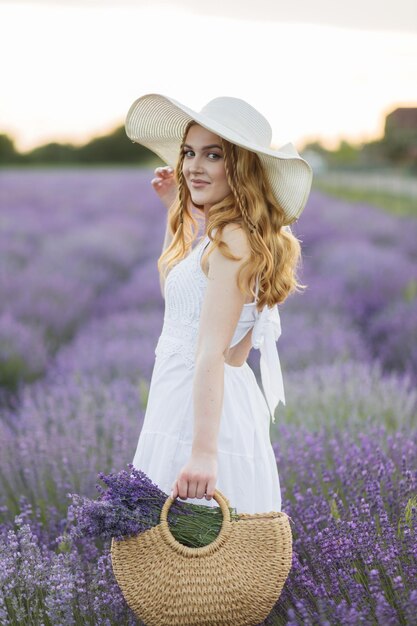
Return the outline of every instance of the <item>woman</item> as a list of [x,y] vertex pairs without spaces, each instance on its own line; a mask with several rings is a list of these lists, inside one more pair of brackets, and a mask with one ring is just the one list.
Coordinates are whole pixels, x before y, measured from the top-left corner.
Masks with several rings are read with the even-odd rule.
[[[277,150],[270,149],[272,132],[269,123],[257,110],[241,99],[225,97],[213,99],[198,113],[172,99],[159,94],[146,94],[131,104],[126,121],[126,132],[130,139],[154,151],[170,168],[157,168],[154,188],[169,208],[163,252],[158,261],[165,307],[163,328],[155,350],[156,355],[144,420],[133,462],[134,466],[144,471],[165,492],[197,504],[216,505],[212,492],[218,488],[238,512],[252,513],[281,510],[281,493],[278,472],[269,434],[270,420],[279,401],[286,404],[276,343],[281,331],[277,304],[302,286],[297,282],[296,271],[301,255],[300,245],[288,226],[297,219],[306,204],[312,181],[312,169],[290,143]],[[251,347],[259,348],[263,394],[246,360]],[[194,247],[200,217],[204,216],[203,234]]]

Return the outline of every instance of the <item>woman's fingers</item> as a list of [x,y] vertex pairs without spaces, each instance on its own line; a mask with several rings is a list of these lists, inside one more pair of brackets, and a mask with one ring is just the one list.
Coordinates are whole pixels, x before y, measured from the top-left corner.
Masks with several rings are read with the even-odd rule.
[[217,463],[212,459],[207,460],[203,455],[203,458],[192,456],[188,462],[180,471],[175,481],[172,485],[172,490],[171,495],[174,499],[178,497],[184,500],[188,498],[194,498],[201,499],[204,497],[210,501],[213,496],[217,479]]
[[172,497],[179,497],[182,499],[193,498],[211,500],[213,496],[216,480],[199,482],[182,479],[176,482],[171,493]]
[[172,185],[174,175],[172,167],[167,166],[165,167],[160,167],[156,168],[154,172],[155,176],[151,181],[151,183],[154,187],[158,188],[162,187],[166,181],[168,185]]
[[182,477],[181,477],[177,479],[178,491],[178,496],[182,499],[186,499],[191,496],[189,496],[188,484],[188,480]]
[[212,478],[212,479],[208,481],[207,486],[205,493],[206,493],[205,497],[207,500],[211,500],[213,496],[216,484],[216,478]]
[[201,482],[201,480],[198,484],[195,497],[201,499],[204,497],[205,497],[207,485],[207,481]]
[[161,177],[166,178],[172,175],[173,173],[173,168],[169,166],[165,166],[167,167],[160,167],[156,168],[154,172],[157,177]]

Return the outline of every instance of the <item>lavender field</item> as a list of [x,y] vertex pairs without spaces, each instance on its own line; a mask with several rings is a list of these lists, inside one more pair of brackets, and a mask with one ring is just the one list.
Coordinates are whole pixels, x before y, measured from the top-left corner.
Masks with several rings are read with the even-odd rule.
[[[95,497],[98,472],[118,471],[133,459],[145,409],[155,347],[164,317],[156,261],[162,249],[166,211],[151,188],[152,170],[117,169],[2,170],[0,176],[0,625],[133,625],[138,623],[122,597],[112,574],[108,543],[85,537],[69,543],[67,533],[73,522],[69,493]],[[281,482],[283,510],[293,518],[294,564],[282,595],[265,624],[296,625],[417,624],[417,219],[393,216],[379,208],[330,198],[313,189],[304,213],[293,229],[303,246],[302,282],[308,286],[304,293],[292,295],[281,307],[282,335],[278,343],[288,404],[279,407],[271,431]],[[259,352],[253,349],[248,361],[259,379]]]

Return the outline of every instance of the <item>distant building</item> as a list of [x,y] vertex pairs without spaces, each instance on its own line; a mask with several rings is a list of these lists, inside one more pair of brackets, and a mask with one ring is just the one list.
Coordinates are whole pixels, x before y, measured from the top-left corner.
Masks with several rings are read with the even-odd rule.
[[405,131],[417,131],[417,107],[401,107],[396,109],[387,115],[385,121],[385,135]]
[[401,147],[403,161],[417,161],[417,107],[399,107],[386,116],[385,125],[385,131],[384,140],[391,143],[395,146]]

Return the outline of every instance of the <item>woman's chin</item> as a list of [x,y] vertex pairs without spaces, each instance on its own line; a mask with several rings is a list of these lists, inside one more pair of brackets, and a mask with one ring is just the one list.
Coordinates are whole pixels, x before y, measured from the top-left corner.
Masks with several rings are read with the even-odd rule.
[[204,204],[205,203],[201,204],[195,201],[191,198],[192,206],[199,210],[204,210]]

